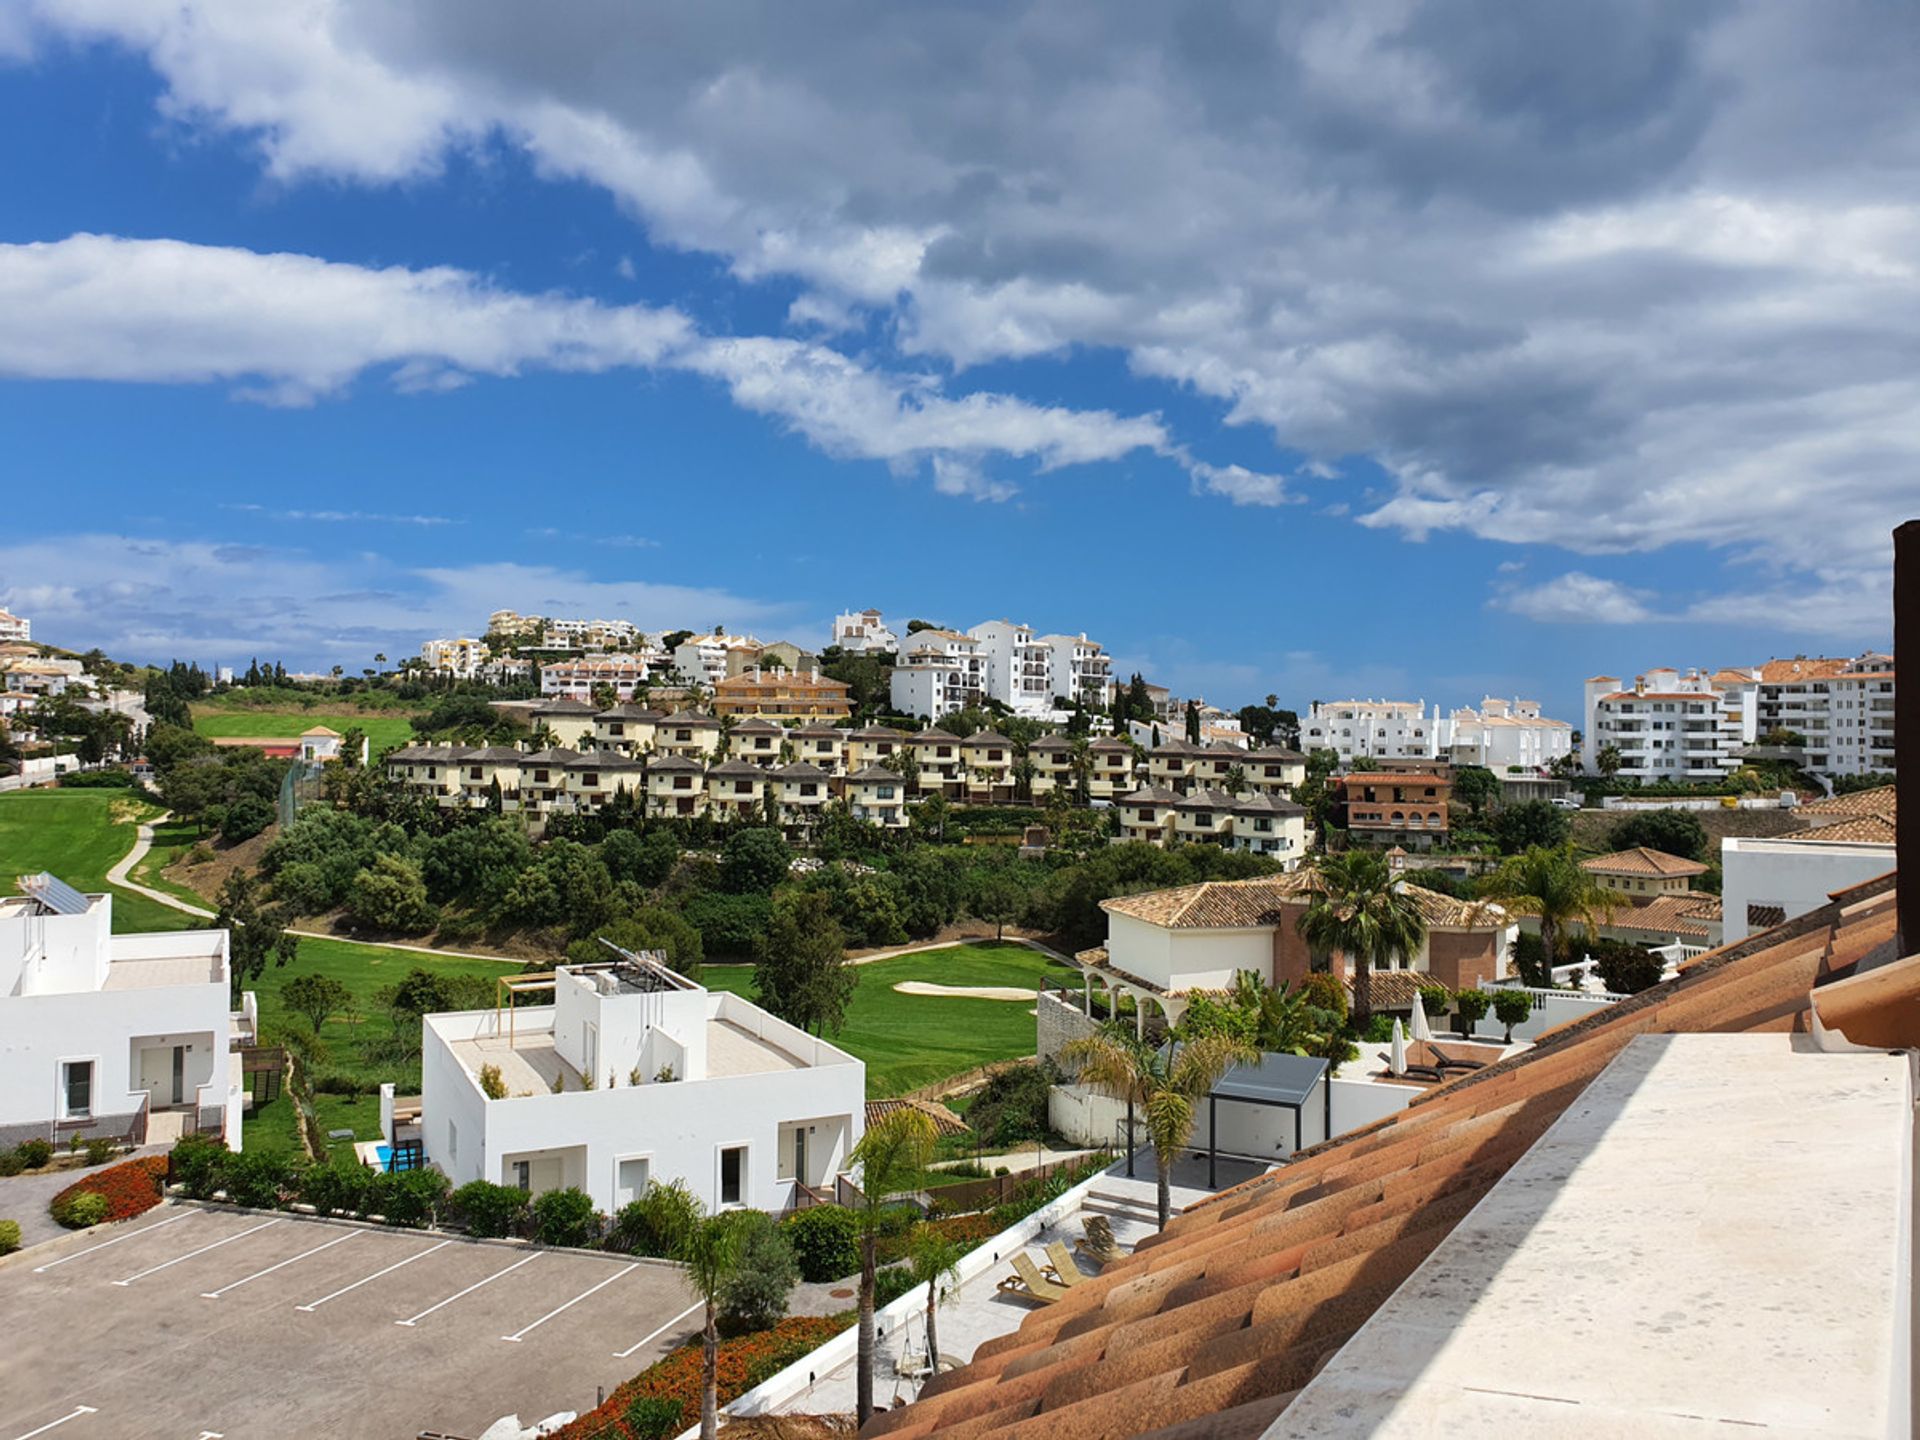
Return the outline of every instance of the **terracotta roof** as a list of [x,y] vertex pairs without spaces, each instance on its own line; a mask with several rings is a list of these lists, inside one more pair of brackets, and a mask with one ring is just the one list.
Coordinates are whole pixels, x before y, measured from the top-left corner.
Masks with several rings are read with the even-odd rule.
[[1646,847],[1640,846],[1581,861],[1582,868],[1594,873],[1664,878],[1683,878],[1704,874],[1708,868],[1704,864]]
[[[1188,1208],[1167,1227],[1006,1334],[983,1341],[967,1366],[930,1380],[914,1403],[875,1415],[862,1434],[908,1440],[936,1436],[1060,1440],[1149,1435],[1159,1440],[1251,1440],[1274,1422],[1317,1370],[1348,1341],[1637,1035],[1685,1032],[1805,1032],[1813,987],[1841,978],[1891,940],[1894,922],[1890,879],[1858,890],[1776,931],[1702,956],[1674,979],[1552,1032],[1531,1049],[1423,1093],[1402,1113],[1299,1154],[1288,1164]],[[1822,1014],[1881,1043],[1913,1044],[1920,1027],[1920,968],[1908,961],[1821,996]],[[1407,1336],[1406,1344],[1439,1345],[1445,1336]]]
[[944,1136],[957,1136],[971,1133],[969,1128],[959,1116],[946,1106],[935,1101],[906,1098],[867,1100],[865,1106],[866,1127],[870,1129],[891,1114],[907,1109],[918,1110],[932,1120],[937,1134]]
[[536,717],[546,715],[577,716],[590,717],[596,713],[594,707],[586,702],[567,697],[558,697],[544,700],[530,712]]
[[1878,815],[1863,815],[1839,820],[1785,837],[1796,841],[1842,843],[1881,843],[1891,845],[1897,843],[1896,823],[1892,818]]
[[674,754],[668,754],[650,759],[646,767],[650,775],[656,775],[673,772],[681,772],[704,773],[704,767],[698,762],[688,757]]
[[853,731],[850,738],[857,741],[880,740],[903,740],[909,738],[906,732],[884,726],[872,726]]
[[760,733],[785,734],[784,727],[760,717],[743,717],[734,724],[732,731],[734,735]]
[[1509,923],[1509,916],[1504,908],[1492,902],[1461,900],[1415,885],[1402,882],[1399,888],[1401,894],[1413,900],[1429,926],[1453,929],[1494,929]]
[[1031,743],[1028,748],[1030,752],[1038,750],[1071,750],[1072,746],[1071,742],[1064,737],[1057,735],[1050,734],[1038,738]]
[[988,730],[976,732],[965,738],[962,743],[967,746],[995,746],[1008,747],[1013,743],[1009,738],[997,732]]
[[930,728],[915,733],[909,737],[910,743],[917,745],[933,745],[942,744],[957,745],[961,743],[960,738],[950,732],[936,728]]
[[1812,801],[1798,807],[1797,813],[1804,816],[1833,816],[1848,817],[1868,815],[1878,816],[1891,820],[1895,818],[1897,806],[1897,789],[1893,784]]
[[1450,778],[1430,772],[1354,772],[1341,777],[1342,784],[1407,785],[1416,784],[1443,787],[1453,784]]
[[1721,899],[1716,896],[1688,892],[1682,894],[1657,896],[1644,904],[1614,912],[1605,922],[1606,928],[1672,936],[1711,937],[1713,924],[1722,918]]
[[1305,870],[1293,873],[1238,881],[1210,881],[1103,901],[1101,909],[1167,928],[1244,928],[1278,923],[1280,903],[1304,892],[1309,876]]
[[1766,661],[1759,667],[1761,682],[1770,684],[1791,683],[1798,681],[1830,678],[1849,668],[1853,662],[1847,658],[1802,657],[1793,659],[1774,659]]
[[341,733],[323,725],[317,725],[302,732],[300,738],[319,737],[343,738]]
[[[1370,971],[1369,998],[1373,1010],[1410,1011],[1418,999],[1422,980],[1430,984],[1440,983],[1423,972],[1400,969],[1394,970],[1377,970]],[[1350,976],[1346,981],[1349,992],[1353,989]]]
[[656,709],[630,703],[624,703],[598,713],[595,718],[602,720],[630,720],[656,722],[665,718],[665,713]]

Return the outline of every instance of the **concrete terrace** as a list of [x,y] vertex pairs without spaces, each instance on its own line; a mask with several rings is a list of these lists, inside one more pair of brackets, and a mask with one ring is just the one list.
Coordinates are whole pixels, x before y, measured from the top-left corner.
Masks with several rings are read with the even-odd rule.
[[[557,1087],[572,1090],[585,1088],[581,1073],[557,1053],[551,1021],[517,1024],[511,1033],[449,1041],[449,1050],[476,1080],[483,1065],[496,1065],[509,1094],[548,1093]],[[709,1079],[807,1069],[805,1061],[727,1019],[707,1020],[707,1072]]]

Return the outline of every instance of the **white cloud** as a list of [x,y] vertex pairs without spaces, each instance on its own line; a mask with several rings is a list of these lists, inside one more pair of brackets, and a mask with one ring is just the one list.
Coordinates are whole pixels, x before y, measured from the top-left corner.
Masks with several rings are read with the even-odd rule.
[[1501,608],[1537,621],[1556,623],[1603,624],[1635,624],[1648,622],[1660,617],[1647,605],[1648,595],[1611,580],[1574,570],[1538,585],[1511,589],[1497,597],[1493,603]]
[[1195,461],[1188,466],[1195,492],[1225,496],[1236,505],[1277,506],[1295,502],[1299,498],[1287,494],[1285,476],[1255,472],[1237,464],[1221,466]]
[[220,509],[257,514],[270,519],[306,523],[371,523],[434,527],[466,523],[458,519],[439,515],[326,510],[278,509],[255,503],[221,503]]

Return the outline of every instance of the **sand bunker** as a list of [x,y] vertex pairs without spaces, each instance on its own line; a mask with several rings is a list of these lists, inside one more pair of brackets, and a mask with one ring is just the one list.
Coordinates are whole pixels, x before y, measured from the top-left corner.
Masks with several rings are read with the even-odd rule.
[[905,994],[985,999],[1033,1003],[1034,990],[1003,986],[948,986],[928,982],[904,981],[895,983],[892,988],[897,992]]

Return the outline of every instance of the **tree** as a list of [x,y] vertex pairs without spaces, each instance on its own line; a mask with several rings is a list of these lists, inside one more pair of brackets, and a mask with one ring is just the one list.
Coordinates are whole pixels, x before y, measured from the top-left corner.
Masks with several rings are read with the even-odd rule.
[[735,1211],[712,1215],[699,1215],[686,1225],[674,1244],[673,1257],[681,1264],[688,1289],[704,1307],[701,1412],[701,1440],[715,1440],[717,1425],[717,1376],[718,1314],[723,1295],[738,1273],[744,1248],[744,1231],[738,1217],[746,1212]]
[[1609,831],[1609,844],[1616,850],[1644,847],[1693,860],[1702,860],[1708,852],[1709,838],[1700,820],[1690,812],[1671,807],[1633,813],[1617,822]]
[[259,979],[270,959],[275,965],[284,965],[297,954],[298,939],[286,932],[282,919],[262,906],[259,896],[259,883],[249,871],[235,869],[219,891],[215,927],[230,930],[229,963],[232,994],[236,1000],[249,982]]
[[1190,743],[1199,744],[1201,736],[1201,723],[1197,701],[1188,699],[1184,714],[1185,738]]
[[449,1009],[450,997],[445,980],[432,972],[415,967],[396,986],[390,1001],[390,1008],[396,1015],[417,1017]]
[[1488,828],[1503,854],[1513,855],[1532,847],[1558,847],[1567,842],[1571,829],[1571,822],[1566,812],[1543,799],[1533,799],[1504,807],[1493,816]]
[[1471,1038],[1475,1025],[1487,1014],[1493,1003],[1493,995],[1477,988],[1461,988],[1454,996],[1455,1009],[1462,1022],[1462,1034]]
[[1498,778],[1490,769],[1480,766],[1460,766],[1455,769],[1453,777],[1453,796],[1467,805],[1473,818],[1479,820],[1500,797],[1501,787]]
[[247,794],[239,796],[226,810],[220,826],[222,838],[231,843],[237,844],[258,836],[273,822],[276,813],[273,804],[257,795]]
[[1503,863],[1481,886],[1482,897],[1496,901],[1516,915],[1536,917],[1548,966],[1559,963],[1563,930],[1578,924],[1592,934],[1621,903],[1621,896],[1601,885],[1579,862],[1571,845],[1553,847],[1535,846]]
[[976,877],[968,907],[978,919],[996,924],[996,941],[1003,941],[1005,924],[1019,919],[1026,899],[1026,890],[1004,866],[980,872]]
[[1599,941],[1592,946],[1593,957],[1602,982],[1608,990],[1618,994],[1636,994],[1660,982],[1664,974],[1664,963],[1661,958],[1643,947],[1616,941]]
[[1504,1043],[1511,1044],[1513,1027],[1528,1020],[1532,1012],[1532,998],[1523,991],[1510,989],[1505,989],[1493,993],[1493,1012],[1497,1021],[1505,1027]]
[[1143,1116],[1156,1156],[1159,1228],[1164,1230],[1170,1218],[1170,1181],[1173,1162],[1190,1138],[1199,1103],[1234,1064],[1257,1064],[1260,1054],[1253,1045],[1224,1034],[1211,1034],[1159,1048],[1135,1036],[1122,1022],[1110,1022],[1100,1033],[1070,1042],[1062,1052],[1062,1063],[1077,1070],[1079,1081],[1125,1102]]
[[777,830],[756,827],[739,830],[728,837],[723,847],[720,869],[721,885],[731,893],[768,893],[787,879],[792,853]]
[[1609,743],[1601,746],[1596,755],[1596,767],[1602,776],[1610,779],[1623,767],[1624,757],[1618,746]]
[[844,933],[833,915],[830,897],[818,891],[795,891],[778,896],[765,929],[755,945],[756,964],[754,976],[761,1004],[781,1018],[815,1034],[837,1033],[859,976],[844,962]]
[[868,1128],[849,1158],[859,1174],[857,1203],[853,1208],[858,1232],[861,1258],[858,1307],[857,1422],[863,1426],[873,1413],[874,1323],[877,1247],[888,1197],[920,1181],[931,1158],[937,1135],[932,1118],[916,1107],[902,1107]]
[[371,867],[359,871],[349,886],[346,904],[347,912],[357,923],[376,929],[412,935],[431,929],[439,917],[436,908],[429,902],[420,866],[398,855],[383,854],[376,857]]
[[939,1351],[937,1332],[938,1291],[942,1280],[957,1279],[958,1264],[965,1252],[963,1247],[926,1222],[915,1224],[908,1238],[909,1265],[915,1281],[928,1287],[925,1325],[930,1373],[938,1373]]
[[1308,886],[1311,899],[1296,923],[1300,936],[1312,948],[1344,954],[1353,966],[1354,1017],[1363,1023],[1371,1014],[1371,970],[1390,968],[1396,956],[1410,964],[1426,936],[1425,916],[1396,880],[1385,858],[1373,851],[1349,851],[1319,858],[1313,866]]
[[318,1035],[328,1017],[348,1004],[353,993],[341,982],[329,976],[305,973],[290,980],[281,989],[281,1000],[289,1009],[308,1018],[314,1034]]
[[768,1329],[787,1313],[791,1291],[799,1278],[793,1247],[772,1217],[763,1211],[739,1211],[741,1230],[740,1262],[732,1279],[723,1287],[720,1295],[721,1327],[732,1335]]

